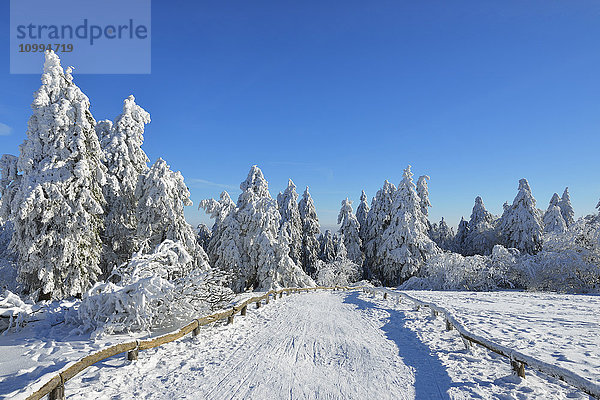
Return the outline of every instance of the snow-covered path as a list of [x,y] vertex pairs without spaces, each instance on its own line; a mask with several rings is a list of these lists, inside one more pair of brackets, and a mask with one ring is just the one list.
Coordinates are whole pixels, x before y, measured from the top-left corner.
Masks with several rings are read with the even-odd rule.
[[68,399],[186,398],[191,399],[414,399],[562,399],[566,398],[585,399],[590,398],[561,382],[530,371],[524,380],[513,375],[506,359],[477,347],[467,352],[455,331],[446,332],[442,318],[433,318],[428,312],[414,309],[408,301],[398,304],[391,299],[373,298],[357,291],[345,292],[322,291],[285,296],[259,309],[249,308],[247,316],[237,316],[233,325],[220,325],[204,328],[197,338],[188,337],[155,349],[141,352],[139,360],[132,362],[125,361],[122,355],[97,364],[65,385]]
[[[317,398],[321,399],[414,398],[414,375],[399,356],[397,346],[387,338],[377,322],[367,314],[355,311],[357,306],[344,301],[345,296],[324,292],[296,295],[279,299],[260,309],[249,309],[246,317],[237,317],[233,326],[208,327],[197,339],[185,339],[161,348],[141,353],[139,361],[118,370],[111,368],[96,369],[66,387],[70,398],[112,398],[116,395],[164,398],[245,399],[300,399]],[[106,364],[119,365],[123,361],[115,360]],[[92,396],[90,391],[99,391]]]

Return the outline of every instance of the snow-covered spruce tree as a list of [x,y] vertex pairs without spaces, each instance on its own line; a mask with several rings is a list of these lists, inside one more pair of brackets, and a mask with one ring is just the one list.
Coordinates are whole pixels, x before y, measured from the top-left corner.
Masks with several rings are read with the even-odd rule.
[[536,206],[536,202],[533,196],[529,185],[526,179],[519,180],[519,191],[514,200],[511,206],[505,209],[498,226],[499,239],[506,248],[515,248],[523,252],[531,254],[535,254],[542,249],[542,222]]
[[[218,255],[217,266],[232,273],[234,280],[232,284],[234,290],[241,291],[249,289],[264,290],[293,286],[313,286],[314,282],[292,260],[289,256],[289,244],[286,236],[279,230],[281,218],[276,202],[271,196],[268,190],[268,184],[259,168],[255,165],[251,167],[247,179],[239,185],[242,192],[239,196],[236,209],[231,211],[220,224],[222,231],[219,242],[216,246]],[[214,236],[211,242],[215,240]]]
[[316,280],[319,285],[326,286],[331,286],[340,285],[345,286],[358,281],[362,275],[360,266],[348,259],[348,254],[344,242],[344,234],[338,233],[333,236],[333,240],[336,254],[334,260],[327,263],[321,260],[317,261]]
[[202,223],[201,223],[196,227],[196,231],[198,243],[205,251],[206,253],[208,250],[208,245],[210,241],[212,234],[211,229],[206,225]]
[[307,185],[299,204],[299,209],[302,226],[302,267],[305,272],[312,276],[315,272],[315,266],[320,254],[320,245],[318,240],[318,236],[320,232],[320,227],[315,207]]
[[469,256],[478,254],[481,255],[487,255],[491,254],[492,249],[496,243],[495,226],[494,228],[495,220],[493,215],[486,210],[483,202],[480,196],[477,196],[468,225],[468,229],[465,246],[463,254]]
[[[545,224],[546,216],[553,208],[555,206],[560,208],[559,204],[561,200],[560,196],[556,193],[554,193],[550,200],[549,205],[546,211],[543,215],[542,219],[544,226],[544,232],[546,232]],[[553,221],[555,217],[549,217],[549,221]],[[566,223],[563,218],[561,212],[561,217],[565,223],[566,226]]]
[[103,206],[105,202],[101,187],[105,180],[105,168],[102,163],[103,156],[95,130],[95,121],[91,113],[89,100],[73,82],[70,67],[64,72],[57,55],[46,51],[42,87],[35,93],[32,105],[33,114],[28,123],[27,138],[21,146],[17,167],[21,177],[12,202],[11,213],[14,229],[11,245],[17,253],[19,262],[19,280],[30,293],[38,291],[39,299],[62,298],[66,296],[82,294],[95,282],[100,271],[99,264],[102,247],[101,239]]
[[206,199],[201,201],[199,205],[199,209],[204,209],[207,214],[213,219],[215,220],[212,230],[212,237],[218,234],[219,228],[230,213],[235,210],[235,203],[231,199],[230,195],[225,190],[220,194],[220,198],[218,201],[214,199]]
[[344,235],[340,232],[339,232],[333,235],[333,242],[335,251],[335,259],[348,259],[348,253],[347,249],[345,245],[345,239]]
[[453,242],[455,234],[452,228],[448,226],[443,216],[439,223],[433,225],[432,232],[433,230],[432,239],[440,248],[447,250],[453,250]]
[[349,259],[358,265],[362,265],[363,259],[363,255],[361,249],[362,244],[359,233],[360,227],[359,223],[353,213],[352,202],[347,198],[341,202],[341,209],[338,218],[338,224],[341,224],[339,232],[343,237],[344,243]]
[[381,239],[382,234],[390,223],[394,196],[396,191],[396,187],[386,179],[383,186],[376,194],[372,201],[371,207],[367,216],[365,238],[363,245],[365,256],[365,273],[369,279],[371,276],[371,268],[376,260],[377,248]]
[[569,191],[567,186],[564,191],[560,201],[558,204],[559,208],[568,228],[574,221],[574,212],[573,208],[571,204]]
[[432,206],[429,199],[428,181],[431,179],[428,175],[423,175],[418,178],[416,186],[416,190],[420,200],[421,209],[424,222],[427,226],[428,230],[428,233],[431,237],[431,232],[432,226],[428,219],[428,209]]
[[549,203],[549,208],[554,207],[552,206],[557,206],[560,208],[559,204],[561,200],[560,196],[556,193],[554,193]]
[[192,227],[184,218],[184,206],[192,205],[189,191],[180,172],[173,172],[164,160],[159,158],[152,166],[139,177],[135,191],[135,196],[137,203],[137,221],[136,236],[140,243],[140,252],[145,253],[152,251],[167,239],[181,244],[194,261],[194,265],[202,265],[209,260],[203,249],[197,244],[196,236]]
[[20,175],[18,175],[17,167],[18,157],[8,154],[4,154],[0,159],[0,224],[8,222],[11,218],[12,201],[20,185]]
[[466,253],[467,245],[467,239],[469,231],[468,225],[468,221],[461,217],[461,221],[459,223],[456,234],[454,238],[453,249],[454,252],[459,253],[464,255]]
[[564,233],[567,229],[566,223],[563,218],[559,207],[555,205],[550,204],[548,209],[545,213],[543,218],[544,232],[547,233]]
[[109,274],[113,267],[127,261],[134,252],[138,250],[135,236],[137,227],[137,201],[135,192],[139,176],[147,171],[149,159],[142,149],[144,129],[145,125],[150,122],[150,116],[146,111],[136,104],[134,96],[130,95],[124,102],[122,114],[116,118],[114,125],[106,121],[99,123],[96,130],[99,134],[101,146],[105,155],[105,164],[107,168],[107,183],[103,188],[105,198],[107,203],[105,215],[105,229],[103,235],[105,250],[103,257],[102,268],[105,274]]
[[366,194],[363,189],[360,199],[360,203],[357,209],[356,214],[356,218],[359,224],[360,229],[359,230],[359,235],[362,243],[364,244],[367,230],[367,218],[370,208],[368,203]]
[[302,224],[298,204],[298,196],[295,185],[291,179],[289,179],[288,185],[284,192],[278,194],[277,199],[278,208],[281,216],[281,223],[280,227],[282,234],[286,236],[289,243],[290,250],[289,254],[295,264],[302,267]]
[[110,120],[102,120],[96,122],[95,129],[98,138],[100,142],[102,148],[102,143],[104,139],[110,136],[113,126],[113,122]]
[[375,276],[388,286],[399,285],[403,281],[417,274],[422,266],[430,256],[440,251],[427,234],[427,226],[422,213],[421,202],[412,179],[412,174],[410,165],[404,170],[403,179],[399,185],[394,197],[393,209],[391,222],[384,232],[381,238],[381,245],[377,247],[377,263],[372,267]]
[[223,190],[218,201],[213,199],[201,200],[199,207],[204,210],[215,222],[213,226],[207,252],[209,256],[211,266],[216,269],[224,271],[238,271],[241,266],[241,251],[238,247],[239,243],[239,227],[235,215],[236,207],[234,203],[227,192]]
[[319,252],[319,259],[327,263],[331,262],[335,259],[336,255],[336,250],[335,245],[332,234],[330,230],[327,230],[319,236],[320,251]]

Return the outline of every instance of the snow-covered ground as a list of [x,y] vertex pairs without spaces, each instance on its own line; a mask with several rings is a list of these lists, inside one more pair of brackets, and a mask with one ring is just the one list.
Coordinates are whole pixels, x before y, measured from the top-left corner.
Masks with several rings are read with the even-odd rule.
[[[395,342],[388,340],[379,320],[367,312],[360,311],[354,301],[345,301],[346,296],[329,292],[317,292],[283,297],[260,309],[250,308],[246,317],[237,316],[234,325],[208,327],[195,339],[190,337],[163,347],[141,353],[138,361],[131,364],[121,358],[107,362],[67,384],[66,389],[71,399],[92,398],[104,399],[137,397],[142,398],[264,399],[299,398],[339,399],[356,398],[383,398],[414,399],[414,373],[402,360]],[[348,294],[348,300],[355,298],[356,294]],[[116,369],[111,366],[123,366]]]
[[445,308],[452,313],[463,326],[471,332],[492,340],[501,345],[512,348],[548,363],[560,366],[600,385],[600,295],[569,295],[535,292],[457,292],[411,291],[406,293],[418,299],[434,303]]
[[[411,303],[373,297],[357,291],[345,292],[322,291],[286,296],[258,309],[250,306],[246,316],[237,316],[233,325],[217,324],[205,327],[196,339],[190,336],[158,348],[141,352],[138,361],[128,362],[123,354],[97,364],[65,385],[69,399],[189,398],[221,399],[225,398],[254,399],[293,398],[346,399],[384,398],[405,399],[539,399],[590,398],[562,382],[528,370],[526,380],[514,376],[506,359],[475,345],[468,353],[456,331],[446,332],[443,318],[433,318],[426,309],[414,310]],[[570,368],[597,379],[592,371],[598,356],[598,339],[590,337],[598,331],[592,309],[597,306],[598,297],[521,293],[409,292],[424,300],[433,300],[454,312],[467,328],[485,336],[501,339],[503,344],[533,349],[528,353],[546,360],[568,358]],[[73,335],[65,324],[53,325],[51,313],[45,320],[29,325],[24,331],[0,336],[0,398],[11,398],[19,388],[108,343],[123,341],[124,337],[111,336],[94,343],[87,337]],[[479,318],[462,319],[468,314]]]
[[0,398],[11,398],[25,386],[37,381],[44,381],[48,379],[68,363],[76,360],[104,347],[130,340],[130,336],[120,335],[110,336],[100,340],[92,341],[89,334],[83,335],[76,332],[76,327],[65,324],[65,312],[73,303],[68,301],[50,303],[32,314],[30,322],[19,332],[5,332],[0,335]]

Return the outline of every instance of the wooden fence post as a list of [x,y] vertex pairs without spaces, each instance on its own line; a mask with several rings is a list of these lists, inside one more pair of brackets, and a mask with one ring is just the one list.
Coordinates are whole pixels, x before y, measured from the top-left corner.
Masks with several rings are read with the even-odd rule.
[[387,299],[388,295],[388,293],[386,292],[384,292],[383,299]]
[[280,292],[280,294],[279,298],[282,298],[283,296],[283,292],[284,291]]
[[230,324],[233,324],[234,320],[234,316],[233,314],[229,316],[227,322],[228,326]]
[[465,348],[467,352],[471,352],[471,350],[472,344],[470,340],[469,340],[463,336],[462,339],[463,342],[465,346]]
[[261,301],[260,300],[256,302],[256,307],[257,309],[261,307]]
[[514,360],[511,359],[511,367],[512,369],[519,377],[524,378],[525,378],[525,373],[524,364],[521,362]]
[[62,377],[62,375],[60,375],[61,380],[60,384],[56,387],[49,393],[48,398],[50,400],[66,400],[64,383]]
[[132,350],[128,351],[127,355],[127,359],[130,361],[134,361],[138,359],[139,351],[139,340],[136,340],[136,348]]
[[270,298],[270,294],[267,294],[265,302],[265,304],[269,304]]
[[195,337],[199,335],[200,333],[200,323],[198,319],[196,319],[197,323],[197,326],[192,332],[193,337]]
[[446,319],[446,331],[450,331],[454,328],[453,327],[450,321],[448,320],[450,319]]
[[244,305],[241,310],[240,315],[245,316],[247,311],[247,305]]

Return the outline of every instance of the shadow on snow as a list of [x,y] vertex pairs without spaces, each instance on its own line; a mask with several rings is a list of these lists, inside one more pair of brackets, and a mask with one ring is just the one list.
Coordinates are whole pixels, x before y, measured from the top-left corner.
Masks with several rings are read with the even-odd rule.
[[428,346],[421,342],[415,332],[405,326],[405,322],[408,318],[403,311],[383,308],[373,303],[361,300],[358,292],[352,292],[345,297],[344,302],[355,305],[360,309],[380,309],[389,313],[389,317],[381,328],[385,333],[387,338],[395,343],[399,349],[399,355],[406,365],[413,368],[415,377],[415,399],[449,399],[448,391],[453,384],[445,368],[437,356],[432,354]]

